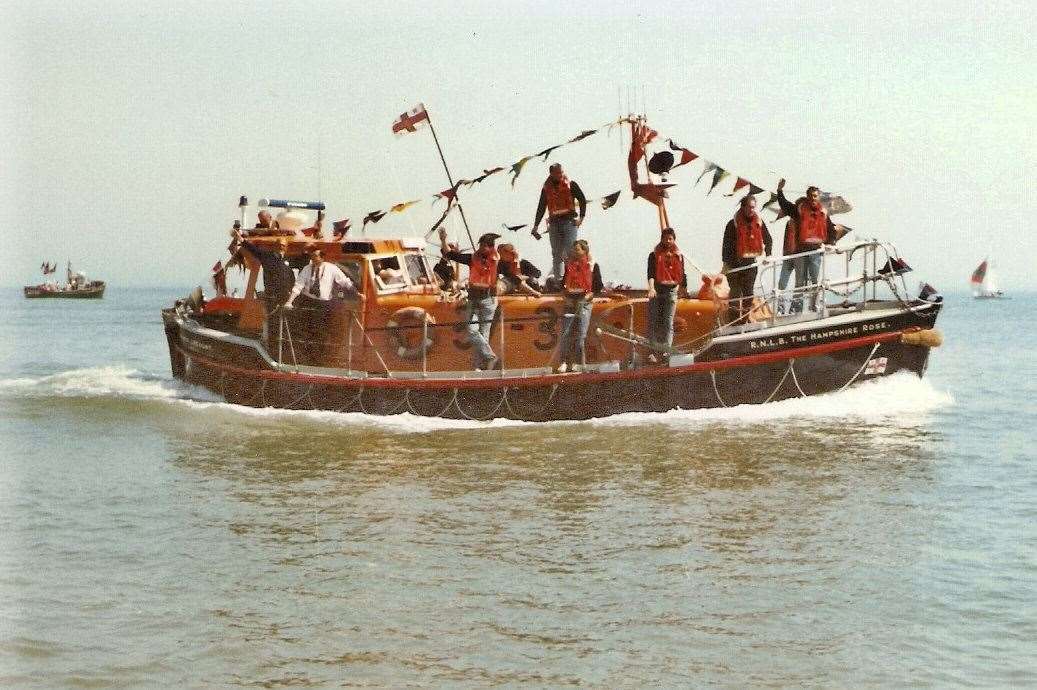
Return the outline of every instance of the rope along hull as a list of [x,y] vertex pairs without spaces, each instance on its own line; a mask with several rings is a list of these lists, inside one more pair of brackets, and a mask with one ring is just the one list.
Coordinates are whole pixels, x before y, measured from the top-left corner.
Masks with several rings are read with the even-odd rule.
[[224,397],[228,402],[248,406],[390,415],[406,413],[435,417],[482,420],[501,418],[530,421],[580,420],[629,412],[662,412],[674,409],[698,409],[762,403],[841,390],[858,382],[905,371],[923,376],[931,348],[900,341],[903,332],[934,326],[940,305],[840,323],[814,322],[811,327],[767,332],[716,343],[693,364],[679,367],[647,367],[611,372],[471,378],[368,378],[325,372],[302,372],[272,364],[257,341],[223,336],[195,327],[170,311],[163,312],[173,374],[188,383],[200,385]]

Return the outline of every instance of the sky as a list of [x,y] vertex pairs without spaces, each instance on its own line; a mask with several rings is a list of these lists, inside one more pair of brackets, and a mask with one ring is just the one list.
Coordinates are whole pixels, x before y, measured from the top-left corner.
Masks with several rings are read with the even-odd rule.
[[[213,262],[223,257],[239,196],[324,200],[331,219],[352,217],[356,234],[365,213],[417,198],[423,202],[367,228],[371,236],[421,236],[441,213],[429,198],[449,185],[428,131],[393,138],[391,122],[419,102],[427,104],[454,178],[475,176],[633,112],[644,112],[655,130],[734,173],[710,195],[698,161],[671,175],[670,218],[684,252],[706,271],[719,269],[722,232],[738,197],[725,197],[738,175],[772,191],[783,176],[794,193],[811,184],[843,195],[855,209],[835,219],[854,228],[856,236],[893,242],[922,278],[949,292],[964,290],[971,270],[989,254],[1007,291],[1037,289],[1031,201],[1037,191],[1037,9],[1029,2],[788,2],[778,9],[760,2],[395,2],[391,3],[15,2],[0,7],[0,200],[10,213],[0,255],[4,286],[38,283],[41,261],[66,262],[113,285],[204,285]],[[607,280],[643,285],[645,257],[659,235],[654,207],[629,197],[623,139],[616,128],[554,153],[590,198],[625,190],[618,206],[604,212],[595,204],[582,230]],[[512,188],[501,174],[462,194],[465,212],[474,234],[532,221],[547,163],[530,161]],[[527,230],[507,237],[543,268],[549,263],[549,242],[532,240]],[[464,233],[455,218],[450,232]],[[779,238],[784,221],[771,226]]]

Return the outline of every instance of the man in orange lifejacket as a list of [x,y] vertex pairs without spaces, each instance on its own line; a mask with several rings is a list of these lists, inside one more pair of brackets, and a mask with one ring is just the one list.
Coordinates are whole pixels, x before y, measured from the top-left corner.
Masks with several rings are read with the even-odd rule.
[[[799,258],[802,274],[797,274],[797,287],[818,284],[820,277],[822,257],[820,250],[826,245],[834,245],[840,235],[820,200],[820,190],[815,186],[808,187],[805,197],[802,201],[794,204],[785,197],[783,191],[785,180],[781,179],[778,184],[777,192],[779,204],[783,212],[795,222],[796,234],[796,253],[807,252],[816,252]],[[816,293],[811,300],[813,310],[816,301]]]
[[464,253],[448,248],[446,229],[440,227],[439,232],[442,256],[448,260],[464,264],[469,266],[468,294],[466,312],[467,329],[472,347],[473,369],[486,370],[497,368],[499,360],[490,346],[489,339],[497,306],[497,284],[499,276],[511,277],[511,272],[507,262],[503,262],[494,244],[500,235],[493,233],[486,233],[480,236],[475,254]]
[[[647,336],[650,341],[668,346],[672,345],[673,335],[673,323],[678,295],[687,293],[687,280],[684,258],[676,244],[675,231],[671,228],[664,228],[661,232],[660,241],[649,255],[647,264],[648,292]],[[655,355],[649,355],[650,361],[655,361]]]
[[722,249],[722,258],[730,287],[730,297],[735,317],[741,318],[751,311],[757,270],[756,263],[758,258],[769,255],[772,248],[772,238],[765,223],[756,212],[756,199],[751,195],[747,195],[741,199],[739,210],[725,228]]
[[586,197],[577,183],[566,176],[560,163],[550,165],[549,174],[543,185],[532,230],[533,237],[539,240],[541,236],[539,228],[546,209],[548,216],[547,227],[551,246],[552,258],[552,266],[551,275],[560,280],[562,275],[564,260],[577,236],[577,229],[581,226],[586,213]]

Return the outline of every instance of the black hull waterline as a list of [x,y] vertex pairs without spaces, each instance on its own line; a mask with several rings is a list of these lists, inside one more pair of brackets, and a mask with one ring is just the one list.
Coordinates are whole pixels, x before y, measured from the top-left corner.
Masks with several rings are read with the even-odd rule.
[[224,397],[230,403],[256,407],[365,413],[376,415],[412,414],[433,417],[482,420],[500,418],[530,421],[579,420],[632,412],[659,412],[756,404],[838,391],[862,381],[906,371],[922,377],[926,369],[930,347],[909,341],[903,334],[933,328],[940,308],[939,303],[918,302],[901,308],[865,310],[846,315],[719,337],[691,363],[675,366],[600,369],[580,373],[552,374],[544,370],[529,372],[440,373],[400,378],[282,365],[272,361],[259,341],[207,329],[171,309],[163,312],[173,374],[181,380],[204,387]]

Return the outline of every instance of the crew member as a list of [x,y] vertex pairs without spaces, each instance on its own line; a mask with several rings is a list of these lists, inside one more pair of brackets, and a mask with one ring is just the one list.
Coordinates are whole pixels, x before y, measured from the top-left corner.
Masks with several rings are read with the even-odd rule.
[[254,227],[249,234],[255,236],[275,234],[278,228],[277,222],[273,220],[270,212],[266,210],[261,210],[257,216],[257,221]]
[[730,297],[736,317],[740,320],[751,312],[754,289],[757,274],[756,259],[769,254],[772,248],[772,239],[765,223],[756,212],[756,199],[751,195],[747,195],[741,199],[739,210],[726,226],[723,238],[722,251],[722,258],[730,287]]
[[500,282],[503,289],[499,290],[500,294],[519,292],[538,298],[543,295],[528,283],[529,276],[522,272],[522,264],[527,262],[521,261],[517,249],[510,243],[498,245],[498,251],[501,263],[506,264],[508,274],[502,275]]
[[562,326],[557,372],[564,372],[578,364],[582,365],[586,363],[584,345],[592,313],[593,295],[604,291],[599,265],[590,256],[588,243],[583,239],[574,241],[566,262],[563,283],[564,296]]
[[493,233],[485,233],[478,239],[478,248],[474,254],[461,253],[448,247],[446,228],[439,228],[442,257],[469,266],[469,281],[466,317],[469,340],[473,348],[472,356],[473,368],[477,370],[495,369],[500,361],[488,343],[497,306],[497,283],[499,275],[511,276],[510,270],[506,263],[502,262],[494,244],[500,235]]
[[310,263],[301,270],[289,296],[285,303],[285,309],[293,308],[295,300],[301,292],[305,291],[305,295],[312,299],[324,302],[331,300],[337,290],[341,290],[346,296],[353,297],[357,296],[357,290],[352,280],[334,263],[325,262],[321,250],[315,249],[310,252]]
[[[795,204],[787,200],[783,192],[785,180],[781,179],[777,187],[778,201],[783,212],[796,222],[797,241],[796,252],[816,252],[799,258],[804,274],[796,280],[801,286],[818,285],[823,255],[818,251],[825,245],[834,245],[839,237],[838,232],[820,201],[820,190],[815,186],[808,187],[804,200]],[[816,292],[811,298],[811,310],[816,303]]]
[[546,209],[548,216],[547,227],[551,246],[552,258],[552,275],[556,278],[560,279],[566,254],[577,237],[577,229],[581,226],[586,213],[586,197],[577,183],[566,176],[560,163],[550,165],[549,174],[543,185],[532,230],[533,237],[539,240],[541,236],[539,228]]
[[[778,281],[778,290],[781,295],[779,305],[779,313],[793,313],[801,311],[802,301],[801,296],[797,291],[790,305],[784,294],[791,276],[795,271],[795,280],[794,285],[797,289],[802,287],[805,276],[804,271],[800,257],[787,258],[795,253],[798,245],[798,225],[795,219],[790,217],[786,223],[783,242],[783,259]],[[806,200],[806,197],[801,197],[795,202],[797,206]]]
[[[679,293],[687,294],[687,282],[684,258],[677,246],[675,232],[673,228],[664,228],[661,233],[660,241],[648,256],[647,270],[648,324],[647,337],[654,343],[671,346],[673,338],[673,322],[676,309],[676,302]],[[657,361],[653,353],[648,360],[653,362]]]

